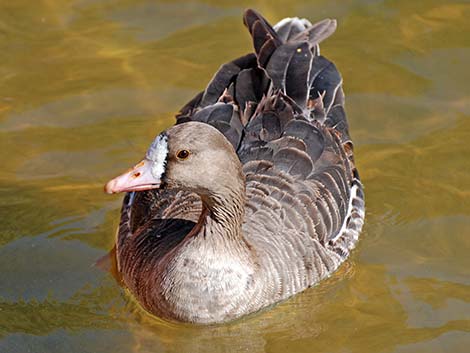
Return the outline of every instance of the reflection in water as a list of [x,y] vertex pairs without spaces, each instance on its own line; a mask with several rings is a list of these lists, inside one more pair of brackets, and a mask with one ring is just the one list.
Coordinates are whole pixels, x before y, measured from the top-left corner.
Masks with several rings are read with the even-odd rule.
[[[228,2],[222,1],[177,2],[140,0],[96,0],[26,1],[2,2],[0,10],[0,149],[0,352],[15,352],[359,352],[466,352],[470,343],[470,285],[469,281],[470,171],[470,100],[468,68],[470,53],[468,42],[470,4],[458,1],[349,1],[340,3],[322,0]],[[101,194],[102,183],[141,156],[156,133],[173,123],[174,112],[207,83],[220,64],[251,50],[248,35],[240,22],[242,9],[248,5],[259,9],[274,22],[285,16],[301,15],[314,20],[332,16],[339,20],[338,32],[321,47],[343,72],[351,132],[357,144],[356,156],[366,189],[368,213],[361,243],[349,261],[329,280],[275,307],[227,325],[204,327],[168,323],[146,315],[110,276],[92,265],[112,244],[121,200]]]

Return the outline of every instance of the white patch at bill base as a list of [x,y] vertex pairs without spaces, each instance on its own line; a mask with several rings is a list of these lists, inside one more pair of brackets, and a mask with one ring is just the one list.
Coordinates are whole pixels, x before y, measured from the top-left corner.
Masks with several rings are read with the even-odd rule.
[[160,180],[162,176],[165,171],[166,165],[166,161],[168,153],[168,147],[167,136],[164,134],[159,134],[156,138],[152,143],[148,150],[146,155],[146,159],[152,163],[151,170],[152,175],[158,180]]

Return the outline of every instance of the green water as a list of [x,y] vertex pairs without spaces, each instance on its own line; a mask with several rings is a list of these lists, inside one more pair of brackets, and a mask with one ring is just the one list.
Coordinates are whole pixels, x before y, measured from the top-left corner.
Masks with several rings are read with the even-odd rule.
[[[345,352],[364,353],[469,352],[470,342],[470,3],[462,1],[310,1],[134,1],[81,0],[0,1],[0,353],[209,352]],[[356,159],[366,190],[367,218],[361,241],[348,262],[327,281],[269,310],[224,326],[200,327],[167,323],[145,315],[109,275],[91,265],[112,246],[121,196],[105,196],[101,188],[107,180],[140,159],[155,134],[173,123],[173,114],[208,82],[219,65],[250,50],[251,42],[240,18],[244,7],[255,7],[273,22],[287,16],[303,16],[315,21],[327,17],[338,18],[339,31],[322,45],[322,53],[334,61],[343,73],[351,133],[356,145]]]

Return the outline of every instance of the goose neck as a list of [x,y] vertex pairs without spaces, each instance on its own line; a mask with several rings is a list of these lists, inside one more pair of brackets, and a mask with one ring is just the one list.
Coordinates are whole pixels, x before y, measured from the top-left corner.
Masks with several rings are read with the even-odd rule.
[[225,230],[224,233],[235,236],[240,233],[245,211],[245,190],[244,185],[237,185],[237,187],[223,188],[218,192],[213,192],[202,197],[203,203],[207,211],[205,214],[205,222],[206,226],[210,225]]

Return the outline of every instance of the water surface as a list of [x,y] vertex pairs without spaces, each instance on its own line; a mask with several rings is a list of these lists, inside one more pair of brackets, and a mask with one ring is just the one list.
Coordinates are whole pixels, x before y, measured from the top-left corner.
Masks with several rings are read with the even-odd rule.
[[[0,351],[9,353],[158,352],[391,352],[398,353],[467,352],[470,345],[470,68],[470,3],[463,1],[290,1],[128,1],[88,0],[26,1],[3,1],[0,5],[0,286]],[[109,275],[91,265],[112,246],[122,196],[104,196],[101,188],[107,180],[140,159],[155,134],[174,123],[173,114],[208,82],[219,65],[251,50],[251,42],[241,20],[242,10],[251,5],[274,22],[286,16],[305,16],[313,21],[328,17],[338,18],[339,31],[322,45],[322,53],[334,61],[343,73],[350,128],[356,147],[356,159],[366,190],[367,217],[362,239],[350,259],[329,280],[269,310],[223,326],[201,327],[167,323],[146,315]]]

